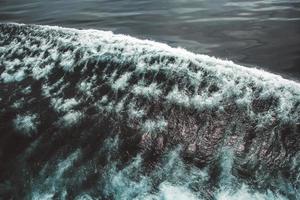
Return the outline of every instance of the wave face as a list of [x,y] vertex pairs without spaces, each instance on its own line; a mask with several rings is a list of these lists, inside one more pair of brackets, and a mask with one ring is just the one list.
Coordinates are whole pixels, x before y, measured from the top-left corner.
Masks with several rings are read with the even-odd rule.
[[12,24],[0,24],[0,197],[7,199],[155,199],[159,200],[182,199],[299,199],[300,177],[300,118],[300,84],[257,69],[249,69],[230,62],[203,55],[197,55],[179,48],[175,49],[164,44],[137,39],[104,31],[67,29],[58,27]]

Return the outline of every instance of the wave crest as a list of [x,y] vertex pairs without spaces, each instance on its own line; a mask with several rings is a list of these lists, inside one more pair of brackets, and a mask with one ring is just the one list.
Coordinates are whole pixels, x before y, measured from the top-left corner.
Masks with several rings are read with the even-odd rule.
[[[230,195],[225,188],[230,188],[233,196],[249,188],[249,198],[259,193],[261,198],[298,198],[299,179],[300,109],[300,84],[261,70],[242,67],[233,63],[204,55],[194,54],[183,49],[170,47],[164,44],[96,30],[81,30],[44,26],[13,24],[0,24],[0,103],[1,123],[0,130],[2,139],[0,162],[5,163],[0,172],[0,194],[16,198],[26,196],[29,200],[45,195],[49,198],[88,198],[98,197],[111,199],[169,199],[173,190],[188,198],[223,199]],[[22,128],[31,125],[18,118],[29,115],[35,117],[30,119],[34,127]],[[34,129],[34,134],[25,133]],[[17,148],[12,143],[18,140]]]

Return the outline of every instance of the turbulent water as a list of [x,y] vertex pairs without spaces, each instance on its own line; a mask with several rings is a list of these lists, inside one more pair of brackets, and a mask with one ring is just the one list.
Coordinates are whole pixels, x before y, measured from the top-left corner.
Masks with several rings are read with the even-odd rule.
[[12,24],[0,24],[0,199],[146,199],[151,200],[192,199],[300,199],[300,189],[300,84],[260,70],[246,68],[230,62],[203,55],[194,54],[183,49],[173,48],[161,43],[137,39],[104,31],[67,29],[58,27]]

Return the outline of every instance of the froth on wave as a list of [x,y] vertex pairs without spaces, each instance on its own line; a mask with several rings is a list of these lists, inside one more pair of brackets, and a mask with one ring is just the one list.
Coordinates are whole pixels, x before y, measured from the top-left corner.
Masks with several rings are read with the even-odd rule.
[[0,24],[0,164],[0,195],[5,198],[32,199],[171,199],[178,197],[182,199],[239,199],[242,194],[244,199],[299,199],[300,97],[300,84],[261,70],[242,67],[233,63],[204,55],[194,54],[183,49],[170,47],[164,44],[134,38],[103,31],[69,29],[57,27],[15,24]]

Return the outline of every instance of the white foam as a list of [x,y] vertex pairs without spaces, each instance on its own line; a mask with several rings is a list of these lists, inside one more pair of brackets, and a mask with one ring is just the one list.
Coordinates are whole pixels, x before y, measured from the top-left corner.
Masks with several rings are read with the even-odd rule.
[[72,52],[70,51],[66,51],[65,53],[61,54],[59,54],[61,58],[60,57],[61,61],[60,64],[66,72],[67,71],[72,71],[74,68],[74,60],[73,56],[74,56]]
[[54,66],[51,64],[49,64],[42,68],[40,66],[36,65],[36,66],[32,68],[32,74],[35,79],[38,80],[49,75]]
[[81,154],[80,150],[77,150],[71,154],[64,160],[58,163],[57,167],[57,171],[55,173],[56,178],[58,178],[62,176],[64,172],[72,166],[74,162],[78,159]]
[[14,120],[14,126],[16,130],[24,135],[29,136],[30,136],[36,132],[37,130],[37,125],[39,124],[38,119],[38,118],[37,114],[28,113],[26,114],[18,114]]
[[17,109],[22,108],[24,105],[24,99],[22,98],[20,99],[19,99],[13,103],[11,107]]
[[118,78],[112,85],[112,88],[117,91],[118,90],[124,90],[128,84],[128,80],[130,79],[132,73],[131,72],[127,72],[125,73]]
[[4,83],[19,82],[23,80],[24,78],[25,80],[26,75],[24,71],[24,69],[20,69],[14,73],[10,74],[11,73],[3,72],[1,75],[1,79],[2,79]]
[[277,194],[276,194],[270,191],[265,192],[267,193],[254,192],[249,189],[249,187],[244,184],[243,184],[241,188],[239,190],[235,191],[231,191],[227,189],[221,190],[218,194],[217,192],[216,199],[219,200],[289,200],[281,195]]
[[74,98],[67,99],[59,98],[58,99],[52,98],[51,100],[51,104],[57,112],[67,112],[69,111],[77,105],[78,105],[79,102]]
[[31,93],[32,89],[31,86],[29,86],[25,88],[22,90],[22,93],[27,95],[27,94]]
[[157,119],[159,120],[147,120],[143,123],[142,127],[142,131],[145,133],[157,133],[161,132],[166,129],[166,128],[168,124],[166,120],[162,119]]
[[43,193],[33,192],[32,195],[32,200],[52,200],[54,196],[54,193]]
[[79,83],[78,87],[80,91],[85,93],[90,96],[92,96],[92,92],[91,92],[93,84],[92,82],[86,81],[81,81],[83,82]]
[[90,195],[86,194],[82,194],[77,196],[76,196],[74,200],[93,200],[93,199]]
[[181,91],[179,90],[177,84],[173,89],[167,96],[166,98],[170,103],[174,103],[185,107],[189,107],[190,103],[190,101],[189,96],[184,92],[186,91]]
[[81,112],[77,111],[73,111],[69,112],[62,117],[61,121],[61,125],[66,127],[70,127],[75,125],[83,118],[83,114]]
[[131,102],[128,107],[129,107],[128,113],[130,118],[134,119],[136,118],[140,118],[144,116],[145,115],[145,111],[143,109],[139,108],[132,102]]
[[138,175],[137,180],[131,180],[130,175],[135,174],[136,174],[141,166],[141,162],[142,160],[140,156],[139,156],[135,158],[134,158],[132,162],[122,170],[117,170],[116,166],[112,163],[109,169],[105,175],[107,179],[106,183],[104,187],[104,191],[105,195],[111,195],[116,199],[125,199],[123,200],[139,199],[145,195],[150,189],[151,188],[149,183],[147,177],[139,176]]
[[197,200],[198,198],[188,189],[181,186],[175,186],[167,182],[163,182],[159,187],[160,191],[160,199],[167,200],[173,200],[177,199],[184,200]]
[[159,88],[158,84],[156,83],[151,83],[151,84],[147,86],[140,82],[138,85],[133,86],[133,88],[132,92],[136,95],[140,95],[150,99],[150,98],[157,99],[162,93],[162,92]]

